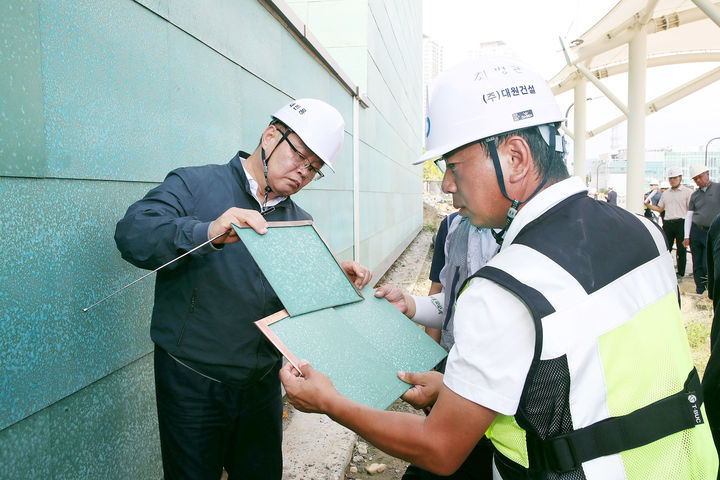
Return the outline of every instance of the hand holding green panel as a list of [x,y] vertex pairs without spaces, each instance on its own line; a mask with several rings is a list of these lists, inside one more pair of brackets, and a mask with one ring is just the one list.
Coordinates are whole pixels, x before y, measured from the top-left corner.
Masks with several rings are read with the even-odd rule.
[[447,353],[421,329],[384,299],[376,298],[370,285],[364,288],[361,297],[347,278],[330,250],[311,224],[279,222],[269,225],[268,233],[260,235],[249,229],[235,228],[287,309],[256,322],[257,326],[294,365],[300,358],[309,361],[314,368],[328,375],[339,392],[356,401],[375,408],[386,409],[411,386],[397,379],[397,371],[423,372],[432,369]]

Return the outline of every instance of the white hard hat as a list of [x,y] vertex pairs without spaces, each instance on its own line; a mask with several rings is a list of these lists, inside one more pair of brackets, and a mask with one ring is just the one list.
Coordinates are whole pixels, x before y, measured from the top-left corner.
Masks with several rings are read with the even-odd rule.
[[661,189],[664,188],[666,189],[671,187],[668,181],[666,180],[665,180],[660,183],[660,187]]
[[291,101],[274,113],[273,117],[285,124],[298,135],[309,149],[313,152],[334,172],[333,164],[342,146],[344,138],[344,121],[338,110],[325,102],[317,99],[304,98]]
[[680,167],[674,166],[667,169],[667,177],[670,178],[681,176],[683,175],[682,168]]
[[701,164],[697,164],[692,166],[690,170],[690,174],[691,178],[694,178],[703,173],[709,171],[709,168],[705,165]]
[[649,185],[659,185],[658,180],[653,178],[651,180],[650,178]]
[[426,124],[426,151],[415,164],[439,157],[473,141],[524,128],[559,122],[564,118],[548,85],[544,79],[518,60],[504,57],[480,57],[461,64],[444,72],[434,81],[429,100]]

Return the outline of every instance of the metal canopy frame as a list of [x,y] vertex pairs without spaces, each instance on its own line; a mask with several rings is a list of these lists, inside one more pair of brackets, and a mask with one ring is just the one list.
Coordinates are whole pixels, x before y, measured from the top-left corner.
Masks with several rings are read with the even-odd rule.
[[[562,130],[574,140],[574,172],[583,178],[586,170],[585,148],[586,140],[624,121],[628,121],[628,143],[627,154],[628,168],[626,209],[641,214],[645,164],[645,117],[715,82],[720,80],[720,66],[676,87],[651,100],[646,102],[646,68],[689,63],[720,62],[720,2],[705,0],[621,0],[594,26],[568,46],[563,44],[567,65],[549,81],[555,95],[574,89],[574,119],[572,131],[565,125]],[[590,130],[586,128],[587,97],[586,89],[589,81],[620,110],[619,116]],[[626,105],[603,83],[602,79],[628,72],[628,101]]]

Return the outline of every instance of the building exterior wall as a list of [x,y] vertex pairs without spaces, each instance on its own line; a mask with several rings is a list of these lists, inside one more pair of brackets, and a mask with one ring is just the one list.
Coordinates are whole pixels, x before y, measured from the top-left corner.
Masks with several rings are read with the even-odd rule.
[[288,0],[289,4],[310,29],[367,96],[369,108],[360,110],[359,128],[360,232],[360,259],[365,260],[378,278],[397,255],[399,246],[405,246],[417,233],[422,223],[422,168],[411,164],[422,154],[424,112],[422,108],[422,13],[420,4],[415,0]]
[[[113,241],[114,225],[128,207],[175,167],[227,162],[239,149],[253,151],[272,111],[293,98],[319,97],[338,107],[346,122],[346,136],[336,172],[297,195],[299,203],[314,215],[318,228],[340,259],[353,258],[353,94],[259,1],[220,0],[208,5],[190,0],[123,0],[29,1],[0,1],[0,29],[3,38],[0,70],[0,240],[6,251],[0,278],[0,463],[7,478],[161,478],[155,410],[149,322],[153,298],[153,280],[145,280],[84,314],[81,309],[145,273],[121,260]],[[413,4],[380,1],[367,3],[368,34],[366,86],[373,104],[360,112],[361,149],[360,260],[373,268],[387,262],[390,253],[421,227],[421,169],[408,164],[420,151],[420,13],[401,31],[393,31]]]

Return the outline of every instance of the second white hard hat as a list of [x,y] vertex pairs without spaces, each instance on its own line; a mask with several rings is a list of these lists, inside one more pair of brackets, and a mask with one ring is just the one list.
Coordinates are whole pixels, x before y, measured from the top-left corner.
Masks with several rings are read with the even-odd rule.
[[666,180],[662,181],[659,185],[661,189],[664,188],[666,189],[671,188],[671,187],[668,181]]
[[342,146],[344,138],[344,120],[338,110],[320,99],[304,98],[291,101],[274,113],[273,117],[281,121],[296,133],[310,150],[315,153],[334,173],[333,164]]
[[694,178],[703,173],[709,171],[709,169],[706,165],[700,164],[696,164],[691,167],[690,172],[691,178]]
[[436,158],[473,141],[520,129],[559,122],[565,120],[548,85],[543,78],[518,60],[504,57],[480,57],[461,64],[444,72],[434,81],[429,100],[426,124],[426,151],[415,164]]
[[667,169],[667,177],[670,178],[681,176],[683,175],[682,167],[674,166]]

